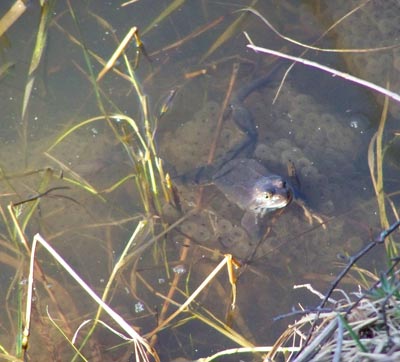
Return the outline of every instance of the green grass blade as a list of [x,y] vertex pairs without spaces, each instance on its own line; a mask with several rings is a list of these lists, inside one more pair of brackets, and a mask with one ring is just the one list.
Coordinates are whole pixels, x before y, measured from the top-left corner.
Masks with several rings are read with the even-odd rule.
[[[36,41],[28,73],[28,80],[25,88],[22,109],[22,120],[25,120],[26,112],[35,79],[35,73],[39,65],[44,53],[46,47],[48,28],[49,23],[53,14],[52,10],[54,6],[56,0],[49,0],[43,5],[42,10],[38,32],[36,37]],[[25,124],[24,128],[27,128]],[[26,129],[24,131],[26,134]]]
[[170,15],[185,3],[185,0],[175,0],[161,12],[159,16],[155,19],[144,29],[142,33],[143,35],[150,31],[155,25],[160,23],[163,21]]
[[366,347],[362,344],[358,336],[357,335],[346,320],[341,314],[338,314],[338,317],[341,321],[348,332],[350,336],[357,345],[362,352],[367,353],[368,351]]
[[[216,50],[228,40],[237,32],[241,25],[246,15],[242,13],[236,20],[231,23],[228,27],[218,38],[211,46],[201,59],[200,63],[204,61],[207,58]],[[253,7],[258,1],[259,0],[254,0],[250,6],[251,7]]]

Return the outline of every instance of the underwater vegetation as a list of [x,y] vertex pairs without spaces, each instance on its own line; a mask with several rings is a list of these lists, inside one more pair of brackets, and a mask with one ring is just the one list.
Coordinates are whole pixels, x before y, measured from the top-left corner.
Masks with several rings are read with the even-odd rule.
[[2,287],[0,317],[0,359],[8,361],[38,360],[103,361],[211,361],[215,360],[300,361],[398,359],[398,194],[398,74],[397,23],[400,7],[396,2],[320,1],[300,4],[251,0],[239,3],[177,0],[170,1],[72,2],[8,0],[0,4],[0,87],[2,116],[0,138],[0,260]]

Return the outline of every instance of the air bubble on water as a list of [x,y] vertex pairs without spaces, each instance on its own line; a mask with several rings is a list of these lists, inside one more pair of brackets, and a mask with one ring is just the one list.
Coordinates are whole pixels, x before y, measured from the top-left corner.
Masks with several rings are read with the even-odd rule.
[[351,128],[357,129],[359,126],[359,124],[357,120],[351,120],[349,124]]
[[348,123],[349,127],[354,129],[362,133],[369,128],[369,121],[368,117],[364,114],[359,112],[354,112],[356,113],[351,114]]
[[144,310],[144,304],[140,302],[136,302],[138,303],[135,303],[134,307],[136,315],[137,314],[143,312],[144,312],[145,308]]
[[178,265],[176,266],[172,269],[175,274],[181,275],[185,273],[186,273],[186,267],[183,265]]

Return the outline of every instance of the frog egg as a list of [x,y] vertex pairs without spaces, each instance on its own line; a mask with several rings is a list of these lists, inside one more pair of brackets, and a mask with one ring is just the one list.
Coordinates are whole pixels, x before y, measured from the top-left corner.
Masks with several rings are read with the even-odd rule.
[[218,103],[213,101],[208,101],[210,102],[207,102],[204,108],[207,113],[210,116],[208,117],[214,118],[218,117],[220,111],[220,107]]
[[316,126],[320,124],[321,120],[321,114],[320,110],[315,108],[307,114],[305,116],[307,119],[307,123],[311,128],[315,128]]
[[218,143],[222,146],[221,147],[225,148],[225,152],[240,143],[243,138],[243,136],[239,134],[240,133],[236,131],[229,128],[224,128],[221,132],[220,138]]
[[182,224],[180,227],[182,233],[190,237],[194,237],[195,233],[196,233],[197,227],[196,223],[191,221],[187,221],[183,223]]
[[319,118],[321,123],[321,127],[323,125],[325,125],[325,128],[330,127],[334,127],[334,125],[337,121],[335,117],[332,115],[328,113],[322,113]]
[[360,250],[363,246],[364,242],[362,238],[358,236],[354,236],[352,237],[346,241],[345,245],[344,245],[347,250],[348,248],[350,252],[352,252]]
[[303,167],[307,167],[312,165],[311,161],[305,157],[304,156],[297,159],[295,165],[296,169],[302,169]]
[[302,111],[302,116],[304,117],[313,111],[315,101],[314,100],[311,96],[303,94],[298,94],[300,95],[295,96],[293,100],[292,99],[290,103],[292,108],[290,109],[298,109],[301,113]]
[[326,143],[330,142],[331,138],[333,138],[333,132],[331,129],[329,132],[325,124],[318,124],[314,129],[310,130],[310,144],[314,147],[318,147]]
[[208,240],[210,237],[210,233],[208,229],[208,228],[203,225],[197,223],[195,222],[190,221],[183,223],[181,226],[181,232],[186,235],[200,242]]
[[206,226],[202,225],[197,225],[196,233],[195,233],[194,237],[197,241],[202,242],[206,241],[210,238],[210,234],[211,234],[209,230]]
[[271,147],[265,144],[258,144],[254,153],[256,158],[257,158],[262,161],[273,161],[277,160],[278,156],[278,152],[275,151],[273,147]]
[[290,161],[293,161],[296,165],[296,163],[298,159],[303,157],[303,153],[302,152],[299,148],[295,147],[290,148],[292,149],[288,149],[282,152],[281,156],[281,160],[282,164],[286,164]]
[[315,167],[311,165],[309,165],[304,167],[303,166],[300,170],[300,173],[302,177],[306,178],[313,179],[319,175],[318,169]]
[[282,151],[290,148],[292,145],[291,141],[285,138],[281,138],[283,139],[280,139],[274,143],[274,147],[273,148],[279,151]]
[[217,234],[225,234],[230,233],[233,227],[232,224],[229,220],[225,219],[218,219],[216,223],[216,230]]
[[302,147],[309,142],[309,134],[305,128],[306,127],[300,127],[294,132],[294,136],[296,144]]
[[310,96],[305,94],[299,94],[295,96],[292,101],[292,104],[300,108],[305,109],[305,106],[314,103],[314,99]]
[[318,205],[318,211],[325,215],[332,215],[335,211],[335,203],[331,200],[327,200],[322,202]]
[[302,109],[296,108],[293,109],[289,111],[287,115],[289,118],[297,123],[304,118],[304,114]]
[[197,122],[204,122],[208,120],[208,114],[205,110],[201,110],[197,112],[196,112],[194,116],[194,120]]
[[317,185],[317,187],[323,187],[329,182],[328,177],[319,173],[315,176],[314,181],[313,179],[315,185]]
[[[248,241],[244,240],[237,242],[236,243],[233,239],[233,244],[230,250],[233,255],[239,258],[244,258],[248,257],[252,249],[253,251],[255,247],[251,245]],[[247,234],[246,233],[246,238],[248,238]]]
[[230,234],[229,233],[225,233],[220,235],[219,234],[218,239],[219,241],[225,249],[230,249],[234,247],[234,242],[230,236]]
[[244,243],[248,238],[247,232],[242,228],[238,226],[234,226],[236,227],[233,227],[229,234],[230,237],[234,243]]

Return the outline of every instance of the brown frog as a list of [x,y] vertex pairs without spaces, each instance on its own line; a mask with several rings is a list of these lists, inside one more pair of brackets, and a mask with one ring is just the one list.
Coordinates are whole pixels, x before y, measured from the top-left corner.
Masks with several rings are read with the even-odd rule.
[[238,159],[236,158],[226,163],[213,177],[212,182],[225,196],[229,201],[235,204],[243,210],[244,214],[241,221],[242,225],[252,238],[258,238],[260,235],[260,219],[264,217],[267,213],[286,207],[291,201],[293,197],[293,192],[287,181],[280,176],[271,174],[264,166],[254,159]]
[[252,239],[258,239],[261,235],[261,219],[269,212],[286,207],[291,201],[293,197],[293,191],[287,181],[280,176],[272,174],[260,163],[252,157],[258,138],[257,130],[251,112],[243,105],[243,101],[254,91],[266,85],[269,81],[271,76],[282,64],[278,64],[269,74],[252,82],[240,90],[232,99],[229,109],[231,117],[240,130],[246,135],[245,140],[227,153],[223,159],[212,165],[198,169],[195,178],[196,182],[202,184],[214,184],[226,197],[231,203],[235,204],[244,211],[241,223]]

